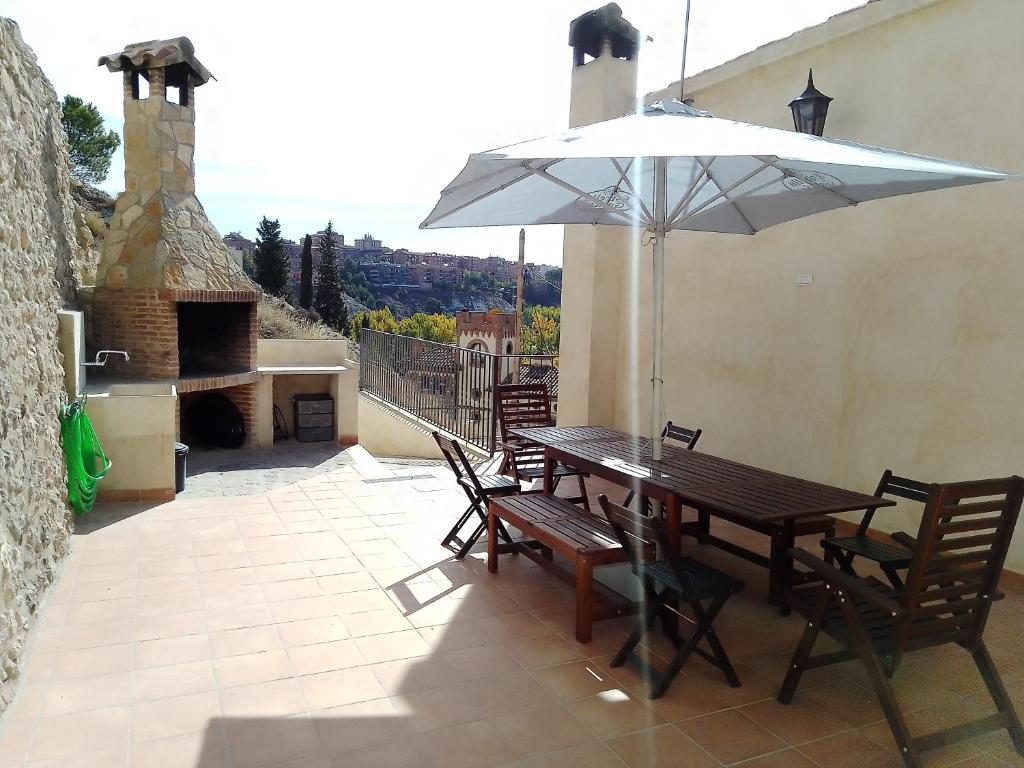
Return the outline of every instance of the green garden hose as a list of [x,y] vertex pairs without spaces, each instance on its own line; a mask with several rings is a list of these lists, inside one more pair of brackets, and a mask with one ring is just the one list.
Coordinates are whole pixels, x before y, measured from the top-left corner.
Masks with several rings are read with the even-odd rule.
[[69,501],[77,514],[83,514],[91,510],[95,501],[98,482],[109,470],[112,463],[104,453],[83,405],[79,400],[69,405],[62,407],[60,416],[62,437],[67,467]]

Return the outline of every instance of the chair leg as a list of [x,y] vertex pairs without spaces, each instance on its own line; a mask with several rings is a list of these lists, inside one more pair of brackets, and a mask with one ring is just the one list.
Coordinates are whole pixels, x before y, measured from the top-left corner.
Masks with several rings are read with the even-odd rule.
[[888,579],[896,591],[901,592],[904,588],[904,583],[898,573],[895,569],[887,569],[883,567],[882,569]]
[[488,526],[488,521],[485,519],[478,524],[469,537],[465,541],[460,549],[455,555],[456,559],[463,559],[469,552]]
[[442,546],[446,546],[454,540],[458,534],[459,530],[464,526],[473,512],[475,507],[472,503],[465,511],[444,538],[441,543]]
[[593,611],[593,582],[592,563],[588,557],[580,557],[576,564],[576,638],[578,642],[585,643],[590,642],[592,635]]
[[711,516],[709,512],[698,510],[697,516],[698,522],[698,532],[697,539],[702,546],[708,544],[710,535],[710,522]]
[[989,653],[983,642],[979,642],[977,649],[972,654],[973,658],[999,711],[1008,721],[1007,729],[1014,746],[1019,755],[1024,756],[1024,728],[1003,684]]
[[784,704],[790,704],[820,631],[821,622],[832,598],[832,593],[830,585],[822,585],[818,595],[814,613],[808,623],[794,653],[782,685],[777,696],[778,701]]
[[630,506],[635,497],[635,491],[630,490],[626,496],[621,504],[622,507],[630,508]]
[[500,521],[496,515],[489,511],[487,515],[487,524],[488,534],[487,549],[488,553],[487,566],[490,573],[497,573],[498,569],[498,556],[497,549],[498,545],[497,526]]
[[717,615],[724,606],[728,596],[724,596],[716,599],[707,610],[707,623],[706,640],[721,669],[725,675],[730,687],[740,687],[741,683],[721,642],[714,629],[713,623]]
[[922,764],[905,720],[900,711],[885,668],[872,647],[859,615],[851,599],[842,600],[842,610],[850,631],[852,642],[866,669],[904,762],[907,768],[922,768]]
[[650,629],[658,615],[661,604],[659,597],[647,591],[644,610],[627,639],[609,665],[614,668],[622,666],[643,637]]

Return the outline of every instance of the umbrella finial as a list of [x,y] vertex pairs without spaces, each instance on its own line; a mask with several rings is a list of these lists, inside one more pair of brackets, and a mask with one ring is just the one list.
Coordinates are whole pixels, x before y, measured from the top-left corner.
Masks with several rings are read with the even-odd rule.
[[813,69],[809,68],[807,87],[808,91],[814,89],[813,78]]

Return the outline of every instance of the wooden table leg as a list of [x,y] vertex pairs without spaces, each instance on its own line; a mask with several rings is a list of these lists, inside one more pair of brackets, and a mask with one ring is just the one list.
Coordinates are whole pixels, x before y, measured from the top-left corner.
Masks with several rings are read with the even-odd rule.
[[681,552],[681,526],[682,506],[678,497],[671,494],[663,504],[665,523],[665,531],[668,542],[669,556],[675,558],[679,557]]
[[785,520],[780,527],[774,529],[771,539],[770,569],[769,576],[769,591],[771,604],[778,605],[782,615],[789,615],[790,609],[785,602],[785,597],[792,585],[793,566],[793,558],[787,552],[795,546],[795,520]]
[[557,462],[551,457],[548,451],[545,451],[544,466],[544,471],[543,490],[545,494],[553,494],[555,489],[554,480],[554,470]]
[[498,557],[497,548],[498,544],[497,521],[498,519],[494,512],[488,509],[487,521],[488,535],[487,547],[488,557],[487,564],[489,573],[496,573],[498,569]]
[[587,557],[582,556],[577,559],[576,568],[576,638],[578,642],[585,643],[590,642],[592,635],[593,611],[593,568],[591,560]]

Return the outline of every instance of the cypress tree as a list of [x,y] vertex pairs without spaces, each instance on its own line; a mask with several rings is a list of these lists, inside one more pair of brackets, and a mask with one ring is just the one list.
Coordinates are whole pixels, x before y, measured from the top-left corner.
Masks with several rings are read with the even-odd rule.
[[300,278],[299,301],[299,306],[304,309],[310,309],[312,305],[313,301],[312,258],[312,238],[308,233],[304,238],[300,261],[301,267]]
[[348,322],[347,311],[342,294],[342,287],[336,259],[338,250],[337,237],[330,220],[319,241],[320,259],[317,271],[316,292],[314,307],[325,324],[343,332]]
[[261,286],[264,292],[288,300],[290,297],[288,289],[288,263],[281,234],[281,228],[278,220],[270,220],[264,216],[257,229],[257,236],[254,257],[256,282]]

